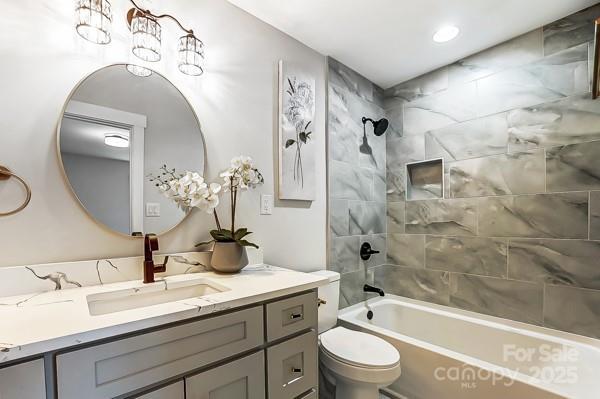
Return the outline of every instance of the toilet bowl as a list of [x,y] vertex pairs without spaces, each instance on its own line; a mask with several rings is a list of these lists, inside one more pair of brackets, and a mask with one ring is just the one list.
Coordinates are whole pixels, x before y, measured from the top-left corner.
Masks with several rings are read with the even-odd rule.
[[400,355],[395,347],[386,341],[373,335],[348,329],[343,327],[336,327],[339,298],[339,274],[331,271],[321,271],[315,273],[329,277],[329,284],[319,288],[319,299],[322,304],[319,308],[319,364],[322,374],[335,388],[336,399],[378,399],[380,389],[393,383],[401,375]]

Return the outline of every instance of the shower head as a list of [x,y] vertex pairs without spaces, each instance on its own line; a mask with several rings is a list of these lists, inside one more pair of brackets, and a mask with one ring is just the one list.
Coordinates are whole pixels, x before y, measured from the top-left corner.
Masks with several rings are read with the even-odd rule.
[[375,121],[370,118],[363,117],[362,120],[364,126],[369,121],[372,123],[375,136],[379,136],[383,135],[386,131],[389,125],[389,121],[385,118],[379,119],[381,120]]

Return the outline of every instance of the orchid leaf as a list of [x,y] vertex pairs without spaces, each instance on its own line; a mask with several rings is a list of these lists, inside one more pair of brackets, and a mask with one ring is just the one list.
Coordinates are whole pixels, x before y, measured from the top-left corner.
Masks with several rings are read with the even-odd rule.
[[246,240],[239,240],[236,242],[242,246],[250,246],[258,249],[259,247],[259,246]]

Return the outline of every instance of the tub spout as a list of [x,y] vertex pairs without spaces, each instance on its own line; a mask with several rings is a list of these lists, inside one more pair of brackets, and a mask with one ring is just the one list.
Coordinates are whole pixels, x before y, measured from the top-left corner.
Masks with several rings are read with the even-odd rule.
[[365,292],[369,292],[376,293],[380,296],[384,296],[385,294],[383,290],[379,288],[371,286],[367,284],[365,284],[363,288],[364,293]]

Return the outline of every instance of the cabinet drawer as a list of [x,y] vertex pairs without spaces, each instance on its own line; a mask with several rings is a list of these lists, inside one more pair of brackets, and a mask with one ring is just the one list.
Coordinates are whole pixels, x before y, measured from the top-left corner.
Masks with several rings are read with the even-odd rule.
[[267,349],[269,399],[292,399],[297,397],[317,386],[318,382],[317,339],[317,333],[312,330],[300,336]]
[[262,321],[263,313],[260,306],[242,311],[190,323],[59,355],[56,358],[58,399],[80,399],[83,392],[87,399],[102,399],[115,397],[156,383],[210,364],[233,355],[255,348],[263,344],[264,336]]
[[186,399],[265,399],[265,375],[264,352],[260,352],[188,378],[186,378]]
[[0,369],[0,399],[46,399],[46,394],[44,364],[42,359],[37,360]]
[[157,390],[151,392],[141,396],[136,397],[136,399],[185,399],[184,381],[180,381],[172,384]]
[[288,336],[296,332],[311,328],[316,328],[317,324],[317,296],[316,292],[311,292],[306,294],[267,304],[266,306],[267,324],[267,339],[271,341]]

